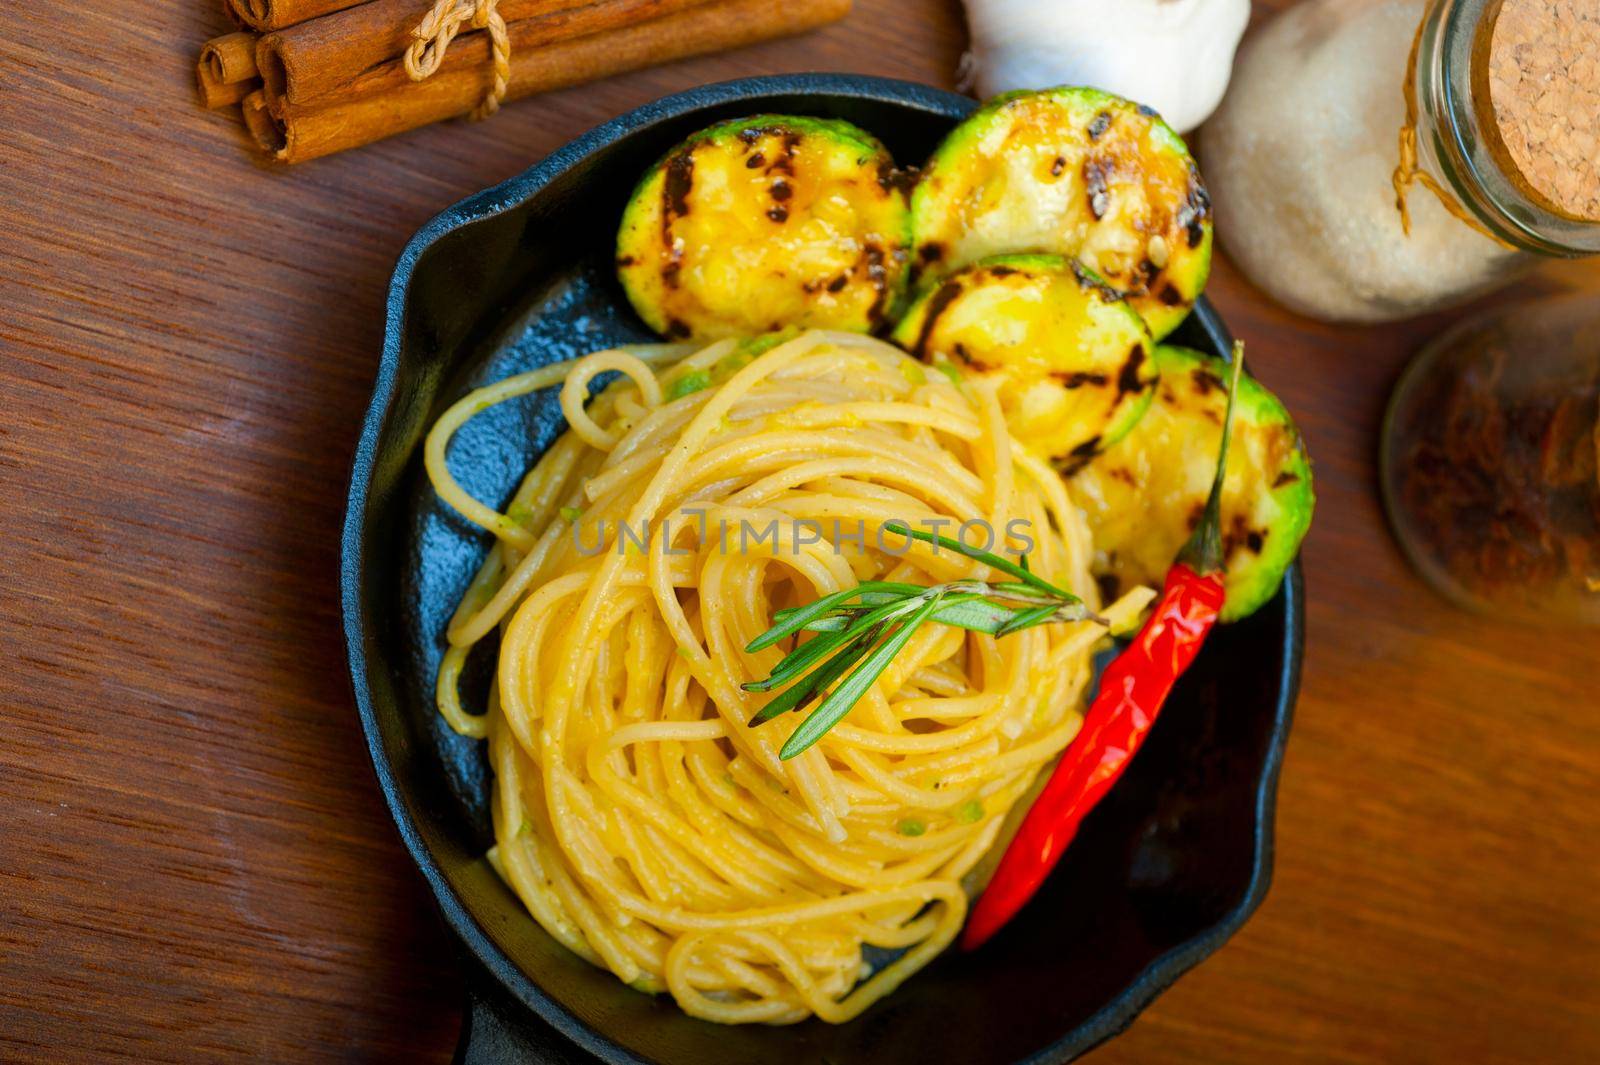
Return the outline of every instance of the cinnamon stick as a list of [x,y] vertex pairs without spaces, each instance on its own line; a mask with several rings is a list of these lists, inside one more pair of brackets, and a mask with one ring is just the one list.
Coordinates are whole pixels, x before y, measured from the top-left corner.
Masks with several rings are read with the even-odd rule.
[[199,97],[203,107],[209,110],[219,110],[239,103],[252,92],[259,91],[262,87],[259,80],[229,84],[225,83],[219,84],[208,81],[203,71],[198,80]]
[[[712,0],[660,18],[541,47],[512,48],[508,99],[584,83],[693,55],[727,49],[814,29],[845,16],[852,0]],[[297,104],[266,95],[248,97],[244,105],[246,123],[259,145],[280,161],[291,163],[317,158],[471,111],[482,97],[490,76],[487,43],[461,39],[432,78],[412,83],[397,60],[374,69],[344,91],[317,104]]]
[[260,146],[265,147],[280,137],[282,128],[279,122],[272,116],[263,91],[258,88],[246,96],[241,102],[241,113],[246,129]]
[[[349,82],[404,54],[414,40],[413,31],[429,7],[428,0],[375,0],[262,36],[256,56],[269,97],[295,104],[307,104],[333,94],[347,95]],[[506,23],[514,51],[611,30],[692,7],[707,0],[500,0],[498,11]],[[463,32],[451,45],[449,51],[466,50],[475,41],[484,58],[489,54],[484,31]]]
[[[279,29],[362,4],[366,0],[224,0],[226,11],[242,26],[262,32]],[[427,2],[419,3],[418,18],[427,12]]]
[[215,38],[202,47],[197,66],[197,84],[203,105],[210,110],[240,102],[249,93],[260,86],[255,61],[256,35],[244,31]]
[[203,45],[200,55],[200,62],[209,67],[215,82],[219,84],[233,84],[254,79],[258,75],[255,57],[257,35],[246,32],[237,32],[214,38]]

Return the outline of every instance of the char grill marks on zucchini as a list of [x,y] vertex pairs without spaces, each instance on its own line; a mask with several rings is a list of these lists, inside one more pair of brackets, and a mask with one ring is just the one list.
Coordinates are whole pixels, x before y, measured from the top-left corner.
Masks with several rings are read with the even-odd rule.
[[996,98],[953,131],[934,154],[914,194],[912,208],[919,286],[977,260],[1004,253],[1037,252],[1074,257],[1129,300],[1159,340],[1179,324],[1203,289],[1208,276],[1212,241],[1211,207],[1198,170],[1183,141],[1152,112],[1097,89],[1067,88],[1010,93]]
[[[1222,360],[1183,348],[1158,345],[1154,357],[1161,377],[1148,412],[1123,440],[1075,473],[1067,482],[1075,503],[1084,511],[1094,536],[1096,574],[1115,588],[1158,582],[1176,550],[1189,536],[1204,509],[1222,429],[1228,368]],[[1278,399],[1248,375],[1239,384],[1221,515],[1221,534],[1228,596],[1221,620],[1232,621],[1249,615],[1273,597],[1309,526],[1315,504],[1310,466],[1294,422]]]
[[892,338],[924,362],[949,364],[961,372],[994,379],[1009,427],[1019,440],[1061,464],[1075,466],[1129,432],[1149,404],[1157,378],[1148,330],[1120,296],[1079,264],[1051,254],[992,257],[951,274],[921,296],[896,327]]
[[703,340],[761,333],[793,326],[871,331],[897,312],[908,274],[910,235],[906,182],[883,145],[867,133],[843,121],[795,116],[759,115],[714,125],[676,146],[638,185],[625,211],[617,242],[617,270],[627,296],[646,324],[667,337]]

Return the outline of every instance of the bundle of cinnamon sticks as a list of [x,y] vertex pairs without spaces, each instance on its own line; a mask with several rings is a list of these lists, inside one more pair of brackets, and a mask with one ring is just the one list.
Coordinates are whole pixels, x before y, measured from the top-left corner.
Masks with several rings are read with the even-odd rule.
[[[495,82],[495,52],[490,31],[465,21],[434,72],[417,80],[405,61],[435,0],[223,0],[241,30],[206,42],[197,65],[201,100],[208,109],[238,106],[254,141],[275,160],[290,163],[317,158],[478,109]],[[579,84],[668,61],[810,30],[845,16],[852,0],[499,0],[493,7],[505,25],[504,98],[511,99]]]

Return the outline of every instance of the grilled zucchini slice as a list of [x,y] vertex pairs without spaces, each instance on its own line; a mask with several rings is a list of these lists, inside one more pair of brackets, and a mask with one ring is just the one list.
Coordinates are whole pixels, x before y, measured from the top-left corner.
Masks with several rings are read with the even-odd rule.
[[905,186],[885,146],[864,131],[844,121],[781,115],[759,115],[721,123],[697,133],[672,150],[641,180],[624,212],[617,243],[617,272],[630,301],[648,326],[670,338],[710,339],[775,331],[792,325],[867,332],[891,318],[902,298],[909,269],[909,211]]
[[912,207],[919,282],[995,254],[1041,252],[1074,257],[1124,295],[1160,340],[1181,322],[1207,282],[1212,248],[1211,205],[1195,163],[1183,141],[1152,111],[1105,92],[1081,87],[1001,94],[952,131],[933,156],[913,194]]
[[1077,263],[1055,255],[996,256],[955,272],[919,298],[894,330],[892,338],[917,358],[930,362],[948,362],[963,372],[994,377],[1009,427],[1016,437],[1060,464],[1075,466],[1129,432],[1149,405],[1157,376],[1148,329],[1122,298]]
[[[1159,585],[1201,514],[1213,478],[1225,408],[1228,367],[1222,360],[1183,348],[1159,346],[1154,356],[1161,378],[1150,410],[1126,438],[1072,476],[1067,483],[1076,503],[1085,513],[1094,536],[1096,573],[1104,580],[1123,588],[1138,583]],[[1284,407],[1272,393],[1246,374],[1240,380],[1221,511],[1227,574],[1223,621],[1245,618],[1273,597],[1310,524],[1314,503],[1311,469],[1297,429]]]

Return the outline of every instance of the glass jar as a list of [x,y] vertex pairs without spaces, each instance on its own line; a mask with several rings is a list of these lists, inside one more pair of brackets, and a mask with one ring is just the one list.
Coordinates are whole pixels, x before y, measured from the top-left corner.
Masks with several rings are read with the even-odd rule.
[[[1224,103],[1202,131],[1202,160],[1216,211],[1218,236],[1232,259],[1258,286],[1289,308],[1321,319],[1362,322],[1397,319],[1445,306],[1510,280],[1542,257],[1600,253],[1600,221],[1565,214],[1538,191],[1546,171],[1525,175],[1503,148],[1502,123],[1519,106],[1538,106],[1532,81],[1513,90],[1490,84],[1489,66],[1502,5],[1589,4],[1587,0],[1307,0],[1287,10],[1244,43]],[[1433,190],[1416,183],[1408,191],[1410,234],[1402,226],[1395,176],[1407,114],[1407,74],[1415,99],[1415,148],[1423,183],[1432,183],[1458,206],[1455,214]]]
[[1380,458],[1381,486],[1391,525],[1409,559],[1428,582],[1459,604],[1523,620],[1600,624],[1600,293],[1579,293],[1509,306],[1464,322],[1435,340],[1408,366],[1389,403]]

